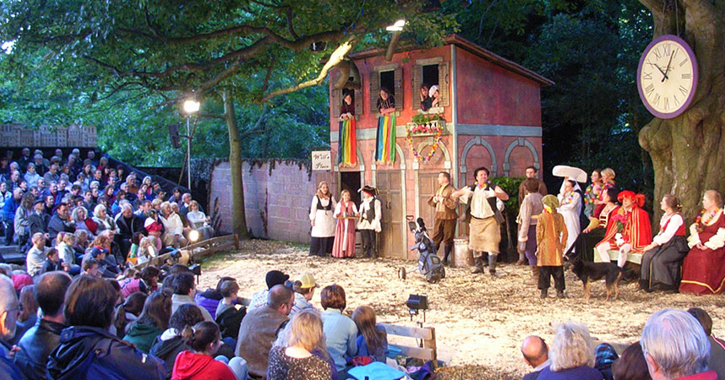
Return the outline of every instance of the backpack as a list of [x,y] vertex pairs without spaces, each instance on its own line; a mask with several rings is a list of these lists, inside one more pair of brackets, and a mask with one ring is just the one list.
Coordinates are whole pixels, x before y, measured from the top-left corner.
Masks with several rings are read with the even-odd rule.
[[234,307],[230,307],[217,316],[215,321],[218,325],[221,333],[222,338],[230,337],[234,339],[238,338],[241,323],[247,312],[246,307],[243,307],[238,310]]

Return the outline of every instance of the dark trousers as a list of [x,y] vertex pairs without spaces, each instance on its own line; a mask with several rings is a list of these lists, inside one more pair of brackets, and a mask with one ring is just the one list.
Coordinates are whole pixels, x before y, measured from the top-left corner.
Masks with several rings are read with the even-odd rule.
[[371,257],[376,257],[377,255],[376,233],[375,230],[362,229],[360,231],[362,239],[362,246],[363,252],[366,256]]
[[457,219],[435,219],[434,227],[433,232],[432,239],[436,247],[440,247],[441,242],[443,242],[445,246],[452,246],[454,237]]
[[564,273],[563,266],[539,266],[540,269],[538,281],[538,288],[542,290],[550,288],[550,276],[554,276],[555,288],[559,291],[563,291],[565,287]]
[[334,243],[334,236],[332,237],[311,237],[310,248],[310,255],[324,256],[327,254],[332,252],[332,248]]

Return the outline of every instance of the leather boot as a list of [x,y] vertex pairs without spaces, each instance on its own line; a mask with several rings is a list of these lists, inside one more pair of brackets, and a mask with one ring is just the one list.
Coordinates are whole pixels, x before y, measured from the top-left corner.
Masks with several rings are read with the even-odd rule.
[[515,265],[519,266],[524,264],[525,262],[525,255],[521,253],[519,253],[519,258]]
[[484,272],[483,263],[483,257],[479,256],[474,258],[474,262],[475,266],[473,270],[472,269],[472,274],[482,273]]
[[541,289],[540,298],[543,299],[547,298],[548,296],[548,289]]
[[496,273],[497,254],[493,254],[489,253],[488,258],[489,268],[489,272],[491,275],[495,275]]
[[444,265],[448,265],[449,263],[448,264],[449,257],[452,251],[453,247],[453,245],[446,245],[445,248],[445,252],[443,262]]

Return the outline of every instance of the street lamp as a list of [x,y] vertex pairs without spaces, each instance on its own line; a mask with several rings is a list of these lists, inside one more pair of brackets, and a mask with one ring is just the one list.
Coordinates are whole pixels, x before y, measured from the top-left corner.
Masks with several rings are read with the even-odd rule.
[[188,99],[183,102],[183,109],[186,114],[187,134],[187,173],[188,187],[189,191],[191,191],[191,152],[190,148],[191,142],[190,119],[191,115],[197,113],[200,109],[200,102],[199,102],[192,98],[193,99]]
[[391,61],[394,53],[396,44],[402,33],[404,27],[407,23],[406,20],[400,19],[395,22],[394,24],[387,27],[386,28],[387,31],[392,32],[391,40],[388,46],[385,57],[386,61]]

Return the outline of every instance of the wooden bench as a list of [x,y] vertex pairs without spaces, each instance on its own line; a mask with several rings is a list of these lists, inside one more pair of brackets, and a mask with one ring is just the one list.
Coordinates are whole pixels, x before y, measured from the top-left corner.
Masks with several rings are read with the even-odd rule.
[[415,358],[423,360],[424,362],[431,361],[434,368],[437,367],[437,352],[435,332],[435,327],[409,327],[382,323],[381,325],[386,329],[388,336],[398,336],[406,338],[412,338],[416,340],[422,340],[422,348],[418,344],[414,345],[388,344],[389,346],[399,349],[403,356]]
[[[630,252],[628,255],[627,261],[640,265],[641,265],[643,253],[636,253]],[[609,250],[608,253],[609,253],[611,262],[615,262],[616,263],[619,256],[619,252],[614,250]],[[594,250],[593,262],[604,262],[601,257],[598,251],[595,247]]]

